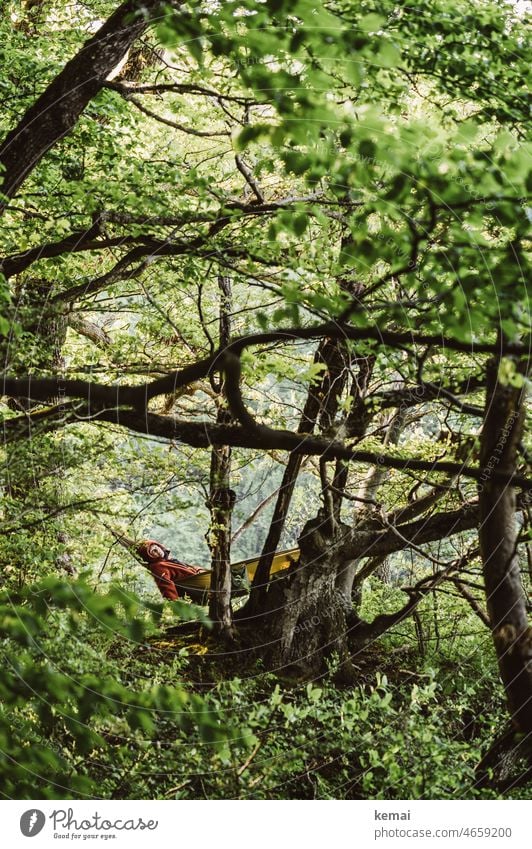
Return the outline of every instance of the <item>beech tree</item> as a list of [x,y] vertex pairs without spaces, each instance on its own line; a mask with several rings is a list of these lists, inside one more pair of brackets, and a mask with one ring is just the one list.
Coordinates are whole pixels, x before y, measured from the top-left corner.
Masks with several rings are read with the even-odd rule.
[[[526,427],[530,331],[527,279],[530,173],[525,76],[529,66],[526,24],[511,4],[435,0],[316,4],[303,0],[208,3],[92,2],[79,8],[80,24],[68,36],[68,58],[54,0],[38,7],[12,0],[4,27],[11,56],[4,94],[9,107],[2,120],[3,301],[4,396],[11,401],[3,422],[6,446],[94,423],[212,452],[210,494],[214,598],[210,609],[223,637],[251,642],[272,669],[313,676],[330,663],[341,680],[356,680],[356,653],[403,619],[445,580],[454,582],[491,628],[515,731],[532,732],[531,638],[520,562],[529,487]],[[228,562],[233,492],[230,453],[283,455],[283,478],[272,498],[273,514],[249,600],[232,618]],[[360,588],[395,552],[411,550],[428,564],[425,575],[403,588],[406,603],[367,622],[360,617]],[[320,506],[300,530],[300,558],[281,579],[270,578],[271,559],[279,546],[303,460],[308,457]],[[58,322],[65,328],[66,365],[38,357]],[[469,596],[462,572],[482,560],[486,599]],[[20,50],[29,32],[37,43],[35,65],[25,66]]]

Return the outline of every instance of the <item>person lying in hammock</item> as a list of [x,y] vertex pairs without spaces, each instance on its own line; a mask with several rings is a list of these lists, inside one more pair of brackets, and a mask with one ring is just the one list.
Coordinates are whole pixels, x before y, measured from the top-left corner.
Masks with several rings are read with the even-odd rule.
[[208,571],[203,568],[186,564],[174,559],[169,559],[170,551],[163,545],[154,540],[145,540],[138,544],[137,551],[145,562],[155,581],[163,597],[171,601],[177,600],[185,593],[179,586],[180,581],[190,576]]

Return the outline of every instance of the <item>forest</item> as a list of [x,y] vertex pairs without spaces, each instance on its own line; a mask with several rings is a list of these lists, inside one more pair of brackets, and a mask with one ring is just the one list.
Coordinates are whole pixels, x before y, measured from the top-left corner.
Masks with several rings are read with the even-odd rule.
[[0,494],[0,792],[3,799],[532,799],[532,506],[529,374],[532,347],[529,276],[532,169],[530,134],[530,28],[525,4],[499,0],[115,0],[4,0],[0,7],[0,350],[2,355]]

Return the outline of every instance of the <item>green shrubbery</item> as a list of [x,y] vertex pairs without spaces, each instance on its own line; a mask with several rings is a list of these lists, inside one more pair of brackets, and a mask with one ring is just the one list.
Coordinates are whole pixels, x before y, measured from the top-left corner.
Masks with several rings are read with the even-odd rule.
[[[163,610],[113,586],[99,594],[83,581],[67,582],[50,577],[14,595],[4,592],[0,600],[3,675],[0,686],[0,774],[4,794],[17,798],[73,798],[89,796],[104,798],[316,798],[320,799],[483,798],[493,796],[492,791],[476,790],[474,770],[481,754],[506,721],[499,686],[491,656],[484,661],[478,652],[461,667],[444,656],[421,659],[410,650],[407,663],[418,671],[414,672],[394,662],[396,635],[371,648],[371,664],[361,666],[361,685],[348,689],[335,687],[328,678],[312,683],[283,683],[256,665],[248,670],[249,676],[198,686],[193,664],[203,659],[187,658],[186,648],[162,652],[152,640]],[[172,611],[190,618],[199,610],[179,602]],[[215,655],[204,662],[216,672]],[[374,669],[389,668],[388,678]]]
[[[425,684],[391,685],[383,675],[375,686],[357,688],[349,692],[330,686],[309,684],[299,689],[282,690],[268,677],[258,684],[234,680],[219,687],[211,696],[213,702],[228,720],[236,724],[239,718],[255,735],[250,756],[248,742],[231,741],[218,758],[220,766],[217,770],[199,747],[191,745],[175,759],[175,769],[184,785],[178,795],[183,798],[204,794],[208,797],[337,799],[464,798],[479,795],[474,788],[474,769],[482,737],[472,746],[465,738],[461,703],[451,706],[441,699],[441,687],[433,680],[427,679]],[[488,723],[482,725],[483,738],[489,732]]]
[[[187,692],[180,683],[162,683],[146,666],[135,682],[130,671],[105,657],[109,648],[116,639],[126,640],[129,648],[141,644],[160,619],[162,606],[146,604],[115,586],[99,594],[82,580],[70,582],[50,577],[15,594],[3,592],[0,598],[0,627],[3,673],[0,684],[1,711],[0,716],[0,773],[4,794],[16,798],[98,796],[112,795],[120,761],[120,750],[134,744],[135,750],[150,747],[158,735],[161,717],[170,717],[175,726],[188,732],[194,727],[202,739],[217,745],[224,741],[230,730],[197,694]],[[203,614],[182,602],[171,606],[185,616]]]

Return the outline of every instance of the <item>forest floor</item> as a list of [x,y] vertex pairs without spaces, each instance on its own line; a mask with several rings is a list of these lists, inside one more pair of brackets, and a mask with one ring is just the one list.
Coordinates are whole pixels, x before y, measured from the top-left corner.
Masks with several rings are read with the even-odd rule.
[[[222,681],[237,677],[242,679],[251,678],[264,671],[260,656],[260,650],[243,636],[233,644],[226,644],[202,626],[192,622],[170,628],[152,637],[138,651],[143,660],[154,664],[169,663],[175,658],[186,658],[186,679],[188,683],[200,689],[211,687]],[[352,661],[359,675],[358,685],[374,687],[378,676],[386,675],[389,681],[398,684],[413,683],[422,676],[410,667],[415,661],[415,651],[408,645],[391,648],[377,642],[352,655]],[[305,680],[299,674],[291,674],[289,670],[283,669],[273,673],[284,686],[298,686]],[[329,671],[324,671],[323,677],[329,677]]]

